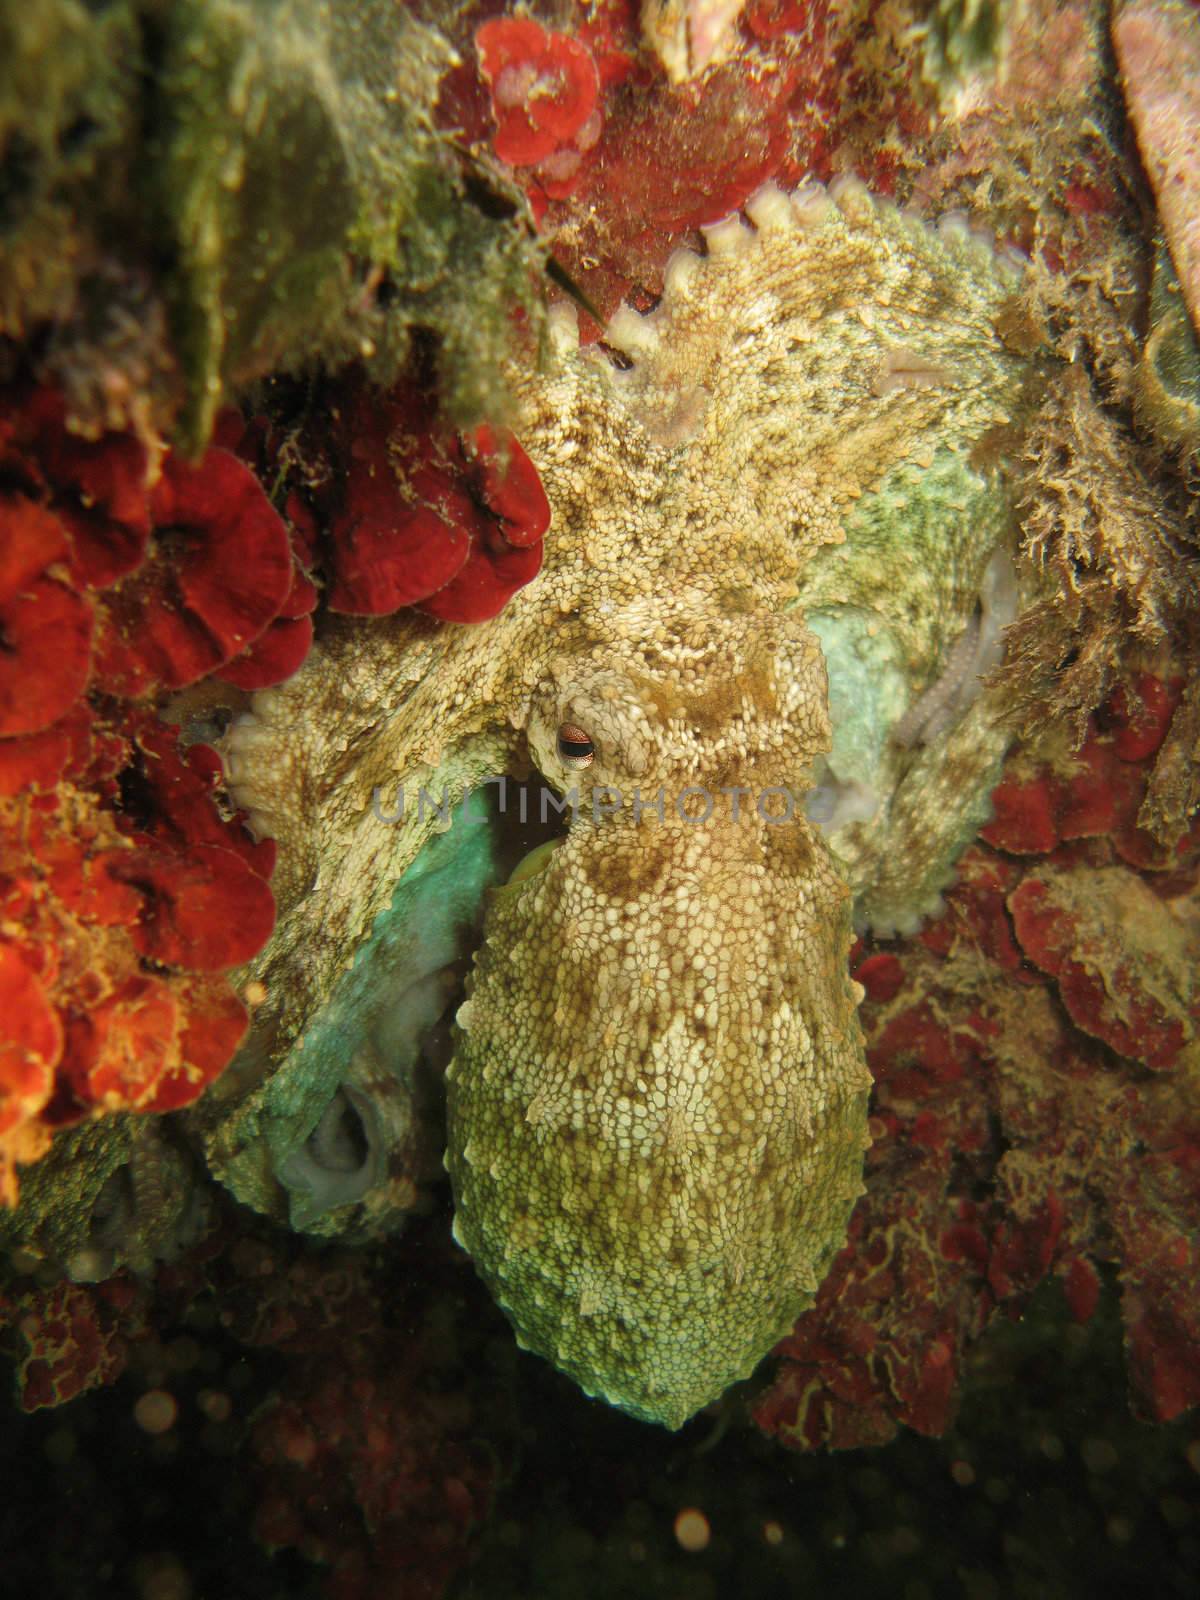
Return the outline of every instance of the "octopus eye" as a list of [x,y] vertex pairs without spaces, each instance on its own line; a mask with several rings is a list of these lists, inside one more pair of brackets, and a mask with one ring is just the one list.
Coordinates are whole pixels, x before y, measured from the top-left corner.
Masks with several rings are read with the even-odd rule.
[[581,769],[590,766],[594,760],[595,748],[593,742],[584,730],[574,723],[564,722],[559,727],[557,738],[557,748],[559,756],[565,766],[574,769]]

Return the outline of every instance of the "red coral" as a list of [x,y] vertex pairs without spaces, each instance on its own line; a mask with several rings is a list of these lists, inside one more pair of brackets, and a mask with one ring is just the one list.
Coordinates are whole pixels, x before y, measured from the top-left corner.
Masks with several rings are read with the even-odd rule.
[[128,1342],[118,1307],[120,1298],[88,1288],[65,1282],[43,1289],[29,1289],[6,1304],[0,1299],[0,1311],[16,1330],[25,1348],[16,1366],[17,1400],[25,1412],[63,1404],[91,1388],[111,1383],[124,1370],[128,1353]]
[[889,952],[879,952],[852,966],[852,974],[855,980],[862,984],[869,998],[878,1003],[891,1000],[903,985],[904,977],[902,964],[897,956]]
[[60,1069],[60,1080],[78,1106],[153,1112],[175,1111],[193,1102],[224,1067],[246,1031],[245,1009],[225,984],[212,980],[167,980],[133,973],[109,997],[85,1010],[71,1009],[67,1016],[67,1046]]
[[249,1020],[243,1003],[228,983],[217,977],[194,977],[185,974],[176,980],[176,988],[183,999],[179,1065],[161,1080],[142,1109],[151,1112],[174,1111],[194,1102],[208,1085],[218,1077],[232,1057],[245,1035]]
[[965,853],[943,917],[896,954],[859,943],[851,967],[866,989],[861,1013],[875,1086],[864,1196],[854,1214],[849,1239],[816,1301],[779,1348],[779,1372],[754,1412],[760,1427],[799,1448],[858,1446],[887,1440],[900,1424],[937,1433],[951,1418],[958,1357],[997,1311],[1017,1316],[1040,1283],[1059,1276],[1071,1314],[1081,1322],[1094,1314],[1101,1291],[1097,1262],[1118,1264],[1131,1379],[1142,1411],[1164,1420],[1200,1402],[1200,1310],[1194,1242],[1200,1223],[1200,1129],[1194,1108],[1195,1055],[1200,1013],[1193,915],[1181,893],[1193,885],[1198,844],[1192,836],[1135,867],[1130,860],[1148,770],[1177,699],[1175,682],[1144,678],[1118,694],[1098,714],[1081,750],[1037,770],[1018,752],[1010,761],[989,839]]
[[[444,125],[483,143],[490,138],[497,155],[514,165],[536,216],[555,240],[555,255],[605,319],[628,297],[643,305],[660,290],[664,264],[681,233],[729,214],[769,177],[789,185],[812,173],[826,181],[837,170],[857,170],[877,191],[890,193],[908,144],[929,126],[928,114],[910,90],[911,60],[896,60],[893,81],[866,69],[852,30],[835,26],[828,0],[765,0],[749,9],[743,35],[730,59],[683,84],[672,85],[644,47],[638,6],[627,0],[596,0],[578,26],[578,40],[547,31],[531,18],[493,17],[477,25],[480,6],[469,8],[456,41],[467,46],[472,28],[479,71],[466,62],[444,79],[438,113]],[[595,110],[583,117],[593,93]]]
[[1143,1222],[1137,1228],[1137,1252],[1131,1251],[1124,1277],[1123,1309],[1131,1376],[1144,1411],[1155,1420],[1170,1421],[1200,1403],[1200,1296],[1197,1292],[1198,1268],[1194,1238],[1162,1227],[1148,1240],[1149,1231]]
[[1008,900],[1016,935],[1027,957],[1052,978],[1073,1021],[1086,1032],[1105,1041],[1120,1054],[1158,1071],[1174,1066],[1200,1027],[1200,995],[1192,993],[1200,956],[1185,924],[1178,924],[1164,905],[1137,877],[1117,869],[1091,870],[1078,868],[1072,873],[1027,878]]
[[649,80],[649,74],[644,67],[639,71],[638,65],[639,43],[636,22],[636,0],[595,0],[578,24],[578,35],[586,45],[595,63],[602,91],[637,78],[641,83]]
[[1053,794],[1043,775],[1035,779],[1027,782],[1005,777],[994,791],[992,798],[993,816],[981,831],[981,837],[997,848],[1018,854],[1044,855],[1059,842]]
[[413,603],[446,621],[485,621],[540,570],[543,537],[550,520],[550,509],[532,462],[508,430],[482,425],[464,439],[438,432],[415,393],[399,389],[384,403],[363,394],[352,415],[350,460],[340,500],[331,521],[332,575],[328,598],[330,609],[358,614],[385,614]]
[[1183,680],[1178,678],[1165,681],[1148,673],[1140,673],[1126,684],[1118,685],[1110,697],[1103,715],[1113,734],[1113,748],[1121,759],[1128,762],[1141,762],[1156,754],[1168,730],[1182,694]]
[[6,648],[0,663],[0,897],[5,913],[4,975],[13,1021],[0,1088],[0,1200],[15,1201],[15,1165],[45,1153],[52,1130],[104,1110],[172,1110],[194,1099],[226,1064],[247,1026],[245,1009],[220,972],[253,956],[271,931],[273,844],[255,844],[238,824],[222,822],[214,803],[220,768],[212,752],[177,753],[174,730],[117,699],[180,687],[221,665],[245,683],[268,683],[296,668],[309,646],[315,592],[284,525],[250,469],[225,450],[212,449],[196,467],[168,455],[152,485],[146,451],[126,434],[84,440],[69,430],[61,397],[49,390],[10,389],[0,396],[0,520],[0,620]]
[[1182,690],[1180,680],[1162,681],[1144,673],[1129,686],[1120,686],[1090,722],[1087,736],[1079,750],[1032,776],[1024,773],[1008,775],[993,793],[993,818],[981,831],[982,839],[997,848],[1016,855],[1046,855],[1064,840],[1109,839],[1116,853],[1134,867],[1162,871],[1176,866],[1200,845],[1199,825],[1169,852],[1137,823],[1147,789],[1147,761],[1160,746]]
[[269,886],[235,851],[207,845],[193,845],[185,855],[137,849],[121,858],[116,869],[122,882],[136,885],[145,903],[140,919],[129,931],[138,953],[164,964],[196,971],[218,971],[246,962],[263,946],[274,924],[274,903]]
[[37,1115],[50,1096],[63,1043],[62,1023],[47,999],[43,985],[15,947],[0,943],[0,1005],[3,1009],[5,1034],[0,1040],[0,1136],[7,1135]]
[[1060,1241],[1064,1221],[1063,1206],[1052,1187],[1042,1202],[1036,1205],[1029,1216],[1011,1218],[1000,1223],[992,1237],[987,1267],[988,1283],[999,1301],[1021,1294],[1028,1294],[1047,1274]]
[[1075,1255],[1070,1257],[1063,1272],[1063,1284],[1068,1306],[1075,1321],[1081,1324],[1087,1323],[1095,1313],[1100,1301],[1102,1286],[1100,1277],[1094,1266],[1086,1257]]
[[0,739],[0,797],[10,797],[24,790],[51,790],[66,774],[81,774],[95,755],[95,747],[104,741],[93,739],[93,718],[86,704],[77,703],[51,726],[39,733]]
[[84,689],[91,663],[93,617],[91,605],[49,570],[67,554],[67,539],[56,517],[21,494],[0,497],[0,633],[5,647],[0,652],[0,737],[35,733],[47,728],[72,707]]
[[1019,880],[1019,868],[985,848],[971,847],[959,861],[956,885],[947,896],[947,914],[918,935],[923,946],[943,956],[948,955],[965,937],[989,959],[1019,982],[1036,980],[1023,971],[1024,962],[1021,950],[1016,942],[1007,908],[1007,894]]
[[135,698],[155,688],[179,689],[229,662],[262,634],[288,601],[293,582],[292,553],[286,526],[270,505],[252,472],[228,452],[213,448],[196,468],[169,457],[149,503],[156,533],[149,563],[105,597],[105,626],[97,646],[97,669],[108,692]]
[[94,752],[81,735],[82,695],[89,686],[110,695],[141,696],[157,688],[178,688],[220,665],[243,688],[275,683],[299,667],[311,642],[316,590],[293,553],[287,532],[252,473],[223,450],[212,450],[196,468],[168,456],[152,490],[143,447],[124,434],[84,440],[67,430],[61,396],[44,389],[0,395],[0,464],[19,491],[4,495],[0,515],[7,537],[0,559],[0,620],[9,648],[0,664],[0,740],[46,732],[50,737],[16,747],[0,741],[0,793],[15,793],[28,784],[49,787],[65,775],[81,775]]
[[0,603],[6,603],[42,576],[50,565],[67,554],[68,548],[65,533],[58,519],[21,494],[11,494],[0,499],[0,515],[3,519],[4,539],[0,546]]
[[219,756],[207,746],[197,744],[181,752],[177,744],[177,729],[145,714],[128,722],[135,745],[133,765],[128,768],[124,807],[117,817],[118,826],[137,841],[169,846],[175,852],[185,852],[194,845],[209,845],[236,852],[263,880],[271,878],[277,849],[273,840],[254,841],[242,825],[221,818],[215,800],[225,781]]
[[77,586],[101,590],[136,570],[142,563],[150,530],[146,488],[149,474],[146,451],[131,435],[107,433],[96,439],[86,439],[68,429],[64,399],[56,390],[43,388],[31,391],[19,389],[0,395],[0,463],[33,496],[44,499],[69,537],[71,569]]
[[586,46],[567,34],[547,31],[530,18],[499,17],[483,24],[474,35],[481,71],[490,88],[492,110],[497,125],[492,145],[500,159],[515,167],[541,166],[545,177],[552,183],[574,178],[583,152],[595,144],[601,128],[597,112],[600,83],[596,65]]
[[[218,670],[220,679],[244,690],[254,690],[283,682],[302,666],[313,641],[313,616],[320,595],[311,575],[316,563],[318,529],[311,507],[293,490],[286,494],[284,510],[291,541],[293,560],[291,588],[277,616],[248,648]],[[269,473],[273,479],[280,476],[280,462],[271,449],[273,441],[265,423],[253,422],[248,428],[236,417],[242,447],[234,450],[261,478]],[[234,433],[234,418],[226,413],[228,433]]]
[[[148,975],[133,974],[103,1002],[72,1018],[76,1031],[65,1077],[80,1102],[115,1108],[140,1108],[152,1095],[162,1076],[177,1064],[180,1007],[171,987]],[[82,1048],[78,1030],[85,1027],[90,1037]]]
[[218,676],[224,681],[244,690],[255,690],[283,682],[299,669],[308,655],[314,636],[312,614],[317,604],[317,590],[310,577],[297,566],[290,591],[279,614],[245,651],[219,669]]
[[68,1042],[60,1075],[74,1105],[128,1106],[144,1110],[174,1109],[193,1100],[227,1062],[246,1028],[245,1009],[222,981],[177,977],[149,980],[127,970],[134,952],[189,973],[215,972],[249,959],[262,945],[274,924],[274,905],[268,881],[275,853],[271,842],[255,843],[236,822],[222,822],[211,800],[221,772],[215,754],[199,746],[180,757],[172,730],[148,717],[135,726],[137,758],[133,788],[139,815],[124,810],[117,823],[128,837],[109,832],[105,817],[92,824],[97,847],[89,847],[86,832],[52,832],[47,817],[29,836],[56,907],[97,928],[123,929],[130,946],[127,957],[110,944],[108,981],[95,969],[83,1004],[64,995]]
[[530,581],[541,568],[543,537],[550,525],[551,509],[533,464],[509,429],[481,425],[460,441],[460,453],[472,501],[470,554],[458,573],[440,589],[419,604],[421,609],[446,621],[480,622],[498,613],[516,591]]
[[[474,1381],[466,1326],[454,1341],[463,1354],[448,1354],[445,1332],[461,1301],[455,1286],[459,1271],[444,1241],[428,1234],[417,1243],[399,1243],[411,1263],[402,1279],[380,1285],[366,1256],[337,1250],[318,1257],[291,1257],[276,1244],[246,1238],[210,1262],[208,1286],[221,1296],[224,1326],[244,1344],[272,1347],[285,1369],[281,1389],[256,1415],[250,1442],[250,1468],[260,1490],[254,1532],[271,1549],[294,1547],[330,1569],[329,1592],[340,1600],[366,1600],[381,1594],[436,1598],[469,1554],[470,1541],[487,1514],[495,1472],[494,1450],[478,1444],[479,1422],[468,1390]],[[415,1284],[416,1261],[421,1261],[423,1303],[442,1307],[438,1316],[393,1315],[405,1281]]]
[[801,31],[808,21],[812,8],[808,0],[750,0],[745,16],[746,24],[755,37],[765,40],[772,40],[788,33]]
[[[425,410],[414,396],[402,390],[380,402],[363,393],[354,405],[346,432],[351,441],[344,466],[345,480],[330,529],[332,541],[328,603],[333,610],[363,615],[383,615],[425,598],[449,581],[464,565],[470,550],[470,502],[451,474],[451,463],[428,435]],[[406,452],[398,461],[393,458],[393,441]]]

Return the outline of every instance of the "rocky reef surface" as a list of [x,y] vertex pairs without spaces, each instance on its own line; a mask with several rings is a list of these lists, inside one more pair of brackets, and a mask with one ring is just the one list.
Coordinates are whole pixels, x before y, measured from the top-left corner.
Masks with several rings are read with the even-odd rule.
[[[1167,1576],[1196,1560],[1194,1410],[1200,1398],[1200,1047],[1196,480],[1200,406],[1190,174],[1198,14],[1178,1],[833,7],[814,0],[515,8],[56,2],[0,23],[0,1168],[6,1265],[0,1294],[34,1495],[72,1494],[113,1417],[129,1476],[237,1460],[250,1474],[218,1514],[245,1544],[245,1593],[417,1594],[560,1593],[564,1573],[635,1584],[656,1571],[770,1591],[844,1558],[900,1576],[968,1567],[982,1596],[1024,1572],[1078,1593],[1030,1513],[1005,1543],[995,1510],[1036,1463],[1070,1461],[1060,1512],[1114,1563],[1139,1550]],[[721,913],[701,979],[738,969],[752,1073],[702,1115],[664,1111],[660,1201],[698,1286],[667,1319],[674,1348],[705,1349],[735,1306],[738,1353],[678,1405],[636,1385],[612,1285],[663,1270],[640,1225],[622,1117],[656,1082],[617,1084],[612,1123],[560,1108],[543,1074],[491,1105],[517,1050],[595,1083],[640,1028],[671,1096],[704,1031],[735,1014],[676,977],[639,1012],[621,964],[651,975],[705,918],[653,919],[684,887]],[[794,1028],[824,1017],[811,1061],[857,1061],[854,1158],[819,1248],[802,1250],[815,1099],[791,1159],[754,1085],[771,1076],[732,912],[765,862],[775,929],[804,904],[811,994],[771,941],[750,957],[756,981],[779,968]],[[483,804],[466,830],[450,811],[482,779],[540,774],[557,795],[637,779],[738,784],[767,782],[797,788],[803,861],[764,820],[691,859],[685,820],[647,856],[610,828],[554,839]],[[212,1569],[167,1511],[108,1508],[87,1536],[139,1594],[202,1593]],[[450,1164],[460,1232],[525,1340],[618,1404],[673,1423],[716,1401],[676,1442],[642,1433],[524,1356],[450,1235],[441,1082],[453,1054]],[[729,1169],[691,1193],[687,1148],[707,1117],[767,1208],[746,1204]],[[786,207],[817,289],[799,301],[760,259]],[[956,1536],[905,1506],[904,1479],[971,1507]],[[737,1506],[696,1450],[710,1428],[744,1484]],[[81,1593],[82,1570],[26,1545],[50,1592]],[[575,1217],[547,1255],[531,1187]],[[706,1228],[722,1239],[719,1293],[687,1251]],[[1091,1407],[1081,1428],[1056,1414],[1047,1371]],[[1018,1420],[989,1476],[999,1393]],[[423,814],[395,815],[402,782],[432,791]],[[537,1559],[513,1556],[513,1526],[540,1539]],[[610,1221],[588,1230],[598,1170]],[[715,1399],[783,1334],[753,1379]]]

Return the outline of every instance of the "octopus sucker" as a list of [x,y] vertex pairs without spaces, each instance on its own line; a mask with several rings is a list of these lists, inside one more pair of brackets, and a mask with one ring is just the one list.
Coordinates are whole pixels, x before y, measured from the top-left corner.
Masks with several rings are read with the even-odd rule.
[[[454,1231],[526,1347],[555,1362],[590,1395],[673,1428],[753,1369],[818,1291],[861,1191],[869,1083],[847,957],[854,925],[902,929],[935,908],[956,856],[982,823],[1007,736],[981,683],[1025,595],[1004,468],[977,468],[979,440],[1013,419],[1029,369],[996,335],[997,319],[1019,284],[1019,266],[964,224],[929,225],[846,181],[788,192],[769,184],[670,262],[653,312],[618,311],[600,347],[582,348],[571,312],[551,312],[546,367],[513,373],[518,433],[554,510],[544,569],[493,621],[462,629],[403,614],[376,624],[330,619],[306,666],[230,732],[234,789],[280,841],[281,922],[252,973],[268,991],[247,1051],[263,1064],[244,1103],[223,1106],[205,1133],[210,1162],[244,1196],[278,1207],[279,1175],[344,1195],[371,1177],[344,1122],[346,1065],[369,1036],[373,1065],[402,1085],[411,1066],[384,1020],[402,973],[433,971],[444,956],[431,912],[454,904],[453,956],[474,948],[446,1075],[446,1164],[455,1197]],[[510,872],[446,811],[416,803],[422,788],[452,810],[475,788],[530,775],[555,831]],[[429,848],[442,876],[429,894]]]

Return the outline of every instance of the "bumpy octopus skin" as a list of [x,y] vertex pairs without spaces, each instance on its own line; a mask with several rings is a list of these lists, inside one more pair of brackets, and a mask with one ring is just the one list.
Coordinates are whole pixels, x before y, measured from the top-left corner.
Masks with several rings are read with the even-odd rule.
[[[706,231],[707,255],[677,254],[653,314],[619,313],[607,337],[626,359],[578,349],[571,318],[558,317],[549,370],[522,378],[519,436],[538,469],[555,513],[543,572],[491,624],[456,628],[415,616],[331,625],[304,670],[282,688],[263,692],[227,744],[233,793],[280,843],[284,915],[255,972],[268,991],[242,1076],[209,1111],[209,1157],[216,1170],[239,1141],[236,1094],[262,1072],[303,1072],[303,1035],[436,822],[413,806],[389,826],[371,798],[425,785],[456,798],[491,776],[536,768],[547,786],[580,802],[565,837],[490,896],[448,1080],[448,1150],[458,1236],[525,1344],[618,1407],[673,1428],[751,1369],[813,1298],[860,1192],[869,1084],[847,964],[852,912],[887,927],[919,917],[982,817],[1004,741],[984,698],[926,743],[888,735],[950,664],[957,679],[985,574],[1010,535],[1003,485],[970,464],[971,447],[1012,413],[1024,370],[997,337],[996,319],[1020,274],[955,220],[940,231],[876,203],[854,182],[787,196],[768,185],[739,216]],[[583,771],[563,761],[557,734],[565,723],[585,733],[596,753]],[[805,791],[824,784],[825,830],[806,815]]]

